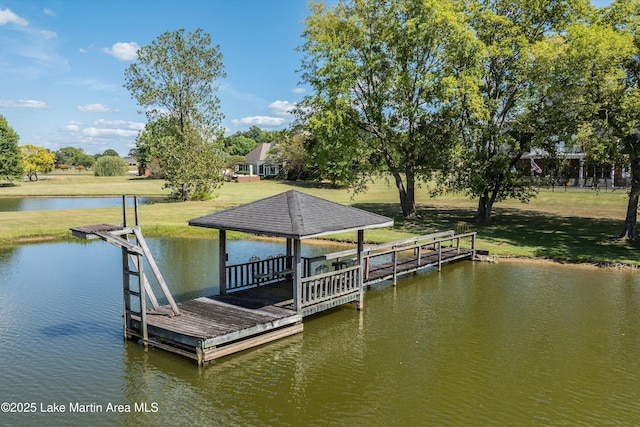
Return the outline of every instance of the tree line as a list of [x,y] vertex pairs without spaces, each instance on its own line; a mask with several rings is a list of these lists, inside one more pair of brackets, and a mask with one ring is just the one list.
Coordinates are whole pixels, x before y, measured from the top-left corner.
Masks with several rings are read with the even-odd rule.
[[18,146],[19,136],[8,123],[5,117],[0,115],[0,182],[11,183],[21,179],[26,175],[30,182],[39,180],[38,174],[44,174],[52,172],[56,167],[63,169],[74,167],[79,170],[93,168],[95,176],[113,176],[126,174],[129,166],[114,149],[107,149],[102,154],[90,155],[86,154],[82,148],[70,147],[65,147],[53,152],[46,148],[29,144]]

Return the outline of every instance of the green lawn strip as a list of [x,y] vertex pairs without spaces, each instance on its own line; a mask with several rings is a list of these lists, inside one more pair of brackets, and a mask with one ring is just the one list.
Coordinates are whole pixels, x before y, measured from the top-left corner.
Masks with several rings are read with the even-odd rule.
[[[371,185],[369,192],[354,196],[346,190],[323,185],[304,183],[290,183],[270,180],[253,183],[228,183],[216,190],[214,199],[209,201],[165,203],[140,206],[141,227],[148,237],[173,236],[196,238],[217,237],[217,231],[187,226],[189,219],[293,189],[391,217],[395,220],[395,226],[387,229],[366,230],[365,237],[368,242],[387,242],[449,229],[478,231],[478,248],[488,250],[493,255],[544,258],[569,262],[593,262],[603,264],[639,264],[638,247],[614,238],[621,230],[628,196],[625,191],[608,192],[572,189],[541,190],[537,198],[527,204],[511,201],[500,203],[494,209],[494,223],[486,225],[474,223],[475,202],[461,195],[429,197],[425,188],[417,199],[419,218],[407,219],[402,217],[397,200],[397,192],[382,180]],[[0,244],[5,246],[35,240],[70,238],[69,228],[80,225],[122,222],[121,208],[53,211],[0,212]],[[47,182],[47,193],[65,195],[73,189],[75,194],[91,195],[90,191],[97,191],[102,195],[118,193],[162,195],[162,181],[150,180],[113,179],[103,182],[101,178],[79,177],[60,182]],[[327,237],[333,241],[355,241],[355,233],[344,233]],[[229,238],[253,238],[237,233],[232,233]],[[131,219],[134,210],[129,208]]]

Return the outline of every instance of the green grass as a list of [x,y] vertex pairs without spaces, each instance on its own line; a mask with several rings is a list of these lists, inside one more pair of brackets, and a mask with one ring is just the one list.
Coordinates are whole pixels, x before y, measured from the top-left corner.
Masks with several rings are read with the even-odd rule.
[[[494,209],[494,223],[487,225],[475,224],[472,219],[477,203],[462,195],[430,197],[426,188],[420,189],[417,199],[419,218],[408,220],[403,218],[399,207],[397,190],[382,181],[374,182],[367,193],[355,195],[344,189],[335,189],[324,185],[305,183],[292,183],[271,180],[251,183],[228,183],[216,190],[214,199],[210,201],[145,205],[140,207],[141,224],[146,235],[151,236],[171,235],[196,238],[217,236],[217,231],[186,226],[186,222],[192,218],[282,192],[293,188],[340,203],[347,204],[391,217],[395,220],[395,226],[388,229],[368,230],[364,235],[369,242],[385,242],[464,226],[478,233],[478,248],[488,250],[494,255],[544,258],[569,262],[588,262],[602,264],[639,264],[638,247],[614,238],[622,229],[628,199],[625,191],[597,192],[586,190],[541,190],[537,198],[527,204],[511,201],[498,204]],[[0,246],[49,239],[70,239],[69,227],[81,225],[121,222],[121,208],[59,211],[0,212]],[[153,196],[166,196],[169,191],[162,189],[163,181],[124,177],[100,178],[85,175],[77,176],[65,176],[0,188],[0,196],[108,196],[126,194]],[[355,233],[331,236],[335,240],[354,240]]]

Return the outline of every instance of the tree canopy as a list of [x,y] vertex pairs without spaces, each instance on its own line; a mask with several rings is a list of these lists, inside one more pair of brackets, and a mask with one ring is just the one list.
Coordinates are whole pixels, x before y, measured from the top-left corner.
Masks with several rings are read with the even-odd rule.
[[0,181],[12,182],[21,179],[24,174],[21,151],[18,145],[19,137],[17,133],[10,127],[5,117],[0,114]]
[[33,179],[38,180],[38,173],[47,173],[52,171],[55,164],[55,154],[51,153],[48,149],[28,144],[20,147],[22,154],[23,167],[26,174],[31,182]]
[[323,3],[311,3],[312,14],[305,20],[302,72],[302,80],[313,88],[314,94],[306,97],[299,111],[313,137],[313,157],[320,168],[330,168],[339,172],[339,178],[349,184],[363,184],[367,174],[381,172],[381,166],[390,172],[398,189],[401,207],[405,217],[416,216],[415,196],[416,180],[428,177],[438,167],[436,159],[450,148],[447,132],[433,132],[437,128],[446,128],[458,103],[475,96],[466,89],[473,79],[479,47],[472,30],[451,0],[400,0],[392,2],[381,0],[342,1],[329,10]]
[[143,109],[148,119],[146,140],[151,143],[151,155],[158,158],[168,185],[181,200],[188,200],[191,193],[205,193],[222,181],[223,162],[220,155],[222,134],[220,104],[216,94],[218,80],[225,77],[220,46],[211,46],[211,37],[200,29],[189,33],[181,29],[173,32],[165,32],[150,44],[139,49],[137,61],[125,70],[125,86]]

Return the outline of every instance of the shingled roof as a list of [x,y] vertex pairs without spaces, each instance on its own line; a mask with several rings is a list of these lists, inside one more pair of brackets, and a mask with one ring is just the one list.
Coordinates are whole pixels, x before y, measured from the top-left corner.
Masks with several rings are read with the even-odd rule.
[[254,234],[301,239],[348,231],[384,227],[393,225],[393,219],[355,208],[343,205],[293,190],[280,194],[188,221],[189,225],[203,227],[246,232]]

